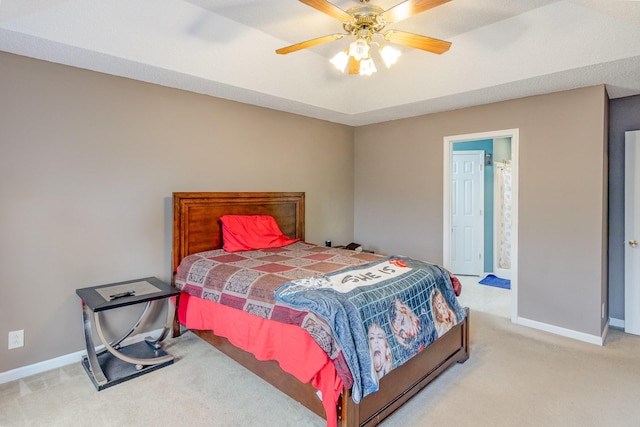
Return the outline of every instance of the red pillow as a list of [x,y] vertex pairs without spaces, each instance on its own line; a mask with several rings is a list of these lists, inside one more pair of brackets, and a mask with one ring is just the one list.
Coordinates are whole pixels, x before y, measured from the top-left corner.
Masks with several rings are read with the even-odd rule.
[[249,250],[279,247],[285,246],[300,240],[301,239],[290,239],[282,233],[274,218],[270,216],[260,215],[225,215],[219,218],[222,222],[223,242],[223,250],[230,252],[235,252]]

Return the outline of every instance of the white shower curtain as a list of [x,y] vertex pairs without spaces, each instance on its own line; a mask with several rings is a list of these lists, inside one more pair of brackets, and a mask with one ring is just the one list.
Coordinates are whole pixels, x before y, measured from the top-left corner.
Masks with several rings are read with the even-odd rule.
[[497,191],[496,196],[498,199],[498,212],[496,212],[497,224],[497,253],[493,255],[497,257],[497,264],[498,269],[511,270],[511,254],[512,216],[512,174],[510,162],[504,163],[500,163],[496,162],[496,187]]

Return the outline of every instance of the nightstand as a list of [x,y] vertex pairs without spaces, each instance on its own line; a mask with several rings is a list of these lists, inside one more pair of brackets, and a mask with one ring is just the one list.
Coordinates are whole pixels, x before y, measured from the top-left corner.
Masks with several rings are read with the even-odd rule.
[[[175,308],[172,298],[180,296],[178,290],[154,277],[148,277],[128,281],[77,289],[76,294],[82,299],[83,325],[87,354],[82,359],[82,364],[98,391],[155,370],[173,363],[174,358],[159,347],[161,343],[167,336],[173,323]],[[111,342],[106,340],[101,323],[101,313],[117,308],[138,304],[146,304],[140,317],[123,336]],[[134,333],[150,313],[151,304],[161,302],[168,298],[167,320],[162,332],[158,338],[148,337],[143,341],[123,346],[124,341]],[[97,352],[93,337],[92,318],[95,323],[95,330],[104,348]]]

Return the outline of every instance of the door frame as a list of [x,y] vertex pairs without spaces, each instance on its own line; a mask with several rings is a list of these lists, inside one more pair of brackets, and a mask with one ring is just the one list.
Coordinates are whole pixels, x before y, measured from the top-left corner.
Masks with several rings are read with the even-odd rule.
[[[478,252],[481,258],[474,260],[478,268],[478,274],[482,275],[484,271],[484,263],[485,259],[484,246],[485,231],[484,226],[484,218],[485,214],[484,203],[484,168],[485,150],[457,150],[452,152],[452,161],[454,155],[474,155],[478,156],[482,166],[480,181],[479,185],[480,193],[479,201],[478,205],[481,209],[482,213],[477,212],[473,215],[476,222],[474,241],[476,241],[477,248],[474,252]],[[454,271],[451,258],[450,256],[449,263],[452,272]],[[453,223],[448,229],[452,230]]]
[[517,324],[518,316],[518,229],[519,155],[519,128],[449,136],[443,137],[443,264],[445,268],[450,268],[451,260],[451,243],[450,239],[451,219],[451,193],[450,193],[452,151],[454,142],[460,142],[485,139],[511,138],[512,193],[512,239],[512,245],[511,294],[511,321]]

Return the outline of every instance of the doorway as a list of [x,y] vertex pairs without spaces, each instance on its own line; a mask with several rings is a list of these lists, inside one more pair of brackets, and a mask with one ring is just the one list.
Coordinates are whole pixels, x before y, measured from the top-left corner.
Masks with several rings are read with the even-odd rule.
[[[498,141],[509,141],[510,158],[506,158],[499,150],[493,149],[490,156],[485,155],[484,161],[485,165],[491,164],[491,178],[493,186],[493,167],[496,162],[506,166],[508,160],[510,192],[509,197],[510,208],[509,223],[510,229],[508,253],[509,257],[509,270],[511,283],[510,300],[511,300],[510,315],[512,321],[516,323],[518,314],[517,270],[518,226],[518,173],[519,133],[518,129],[510,129],[472,134],[449,136],[444,138],[443,191],[443,263],[445,267],[451,270],[452,262],[452,252],[454,244],[452,229],[453,224],[452,215],[453,189],[452,176],[454,152],[466,143],[473,141],[482,141],[491,140],[496,148]],[[502,236],[495,236],[494,229],[500,230],[500,224],[495,224],[493,198],[491,197],[491,206],[485,205],[484,211],[491,209],[491,217],[485,214],[484,223],[485,236],[489,235],[490,230],[491,239],[484,239],[484,253],[491,254],[491,261],[487,255],[483,263],[485,272],[493,272],[496,262],[494,255],[500,256],[500,249],[496,249],[497,240]],[[491,193],[495,192],[492,186]]]

